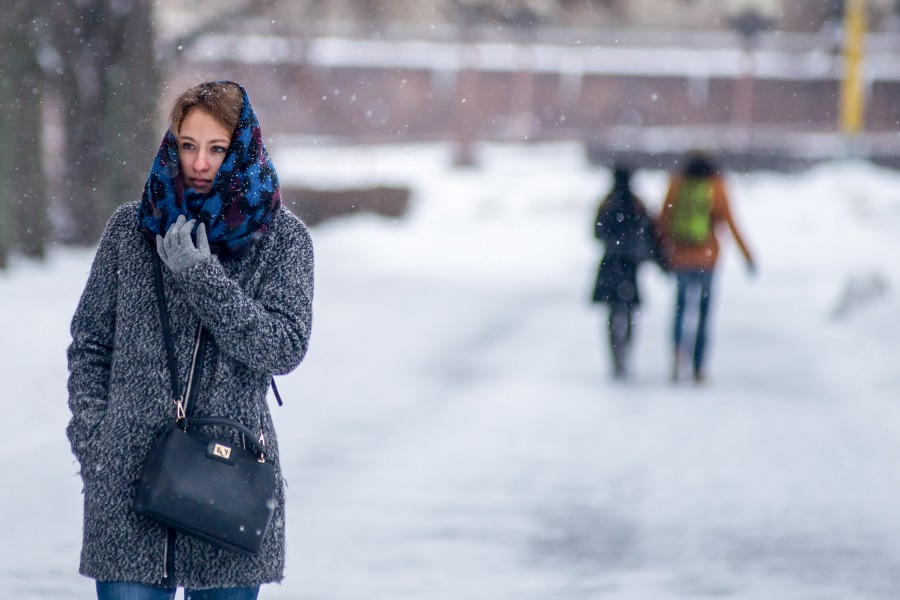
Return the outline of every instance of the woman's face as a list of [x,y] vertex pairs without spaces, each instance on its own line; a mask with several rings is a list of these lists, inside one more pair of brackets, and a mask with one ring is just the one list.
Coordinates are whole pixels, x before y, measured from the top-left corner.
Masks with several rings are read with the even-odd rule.
[[178,137],[178,146],[185,188],[192,188],[199,193],[205,193],[211,190],[214,178],[223,161],[230,142],[231,135],[218,120],[202,110],[192,109],[183,119]]

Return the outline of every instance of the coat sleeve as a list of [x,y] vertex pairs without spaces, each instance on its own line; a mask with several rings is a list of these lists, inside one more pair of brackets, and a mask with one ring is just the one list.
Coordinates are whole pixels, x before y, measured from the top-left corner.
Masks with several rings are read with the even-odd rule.
[[600,204],[598,208],[594,223],[594,238],[602,242],[608,240],[610,236],[609,223],[607,216],[608,214],[608,199],[604,199]]
[[669,264],[675,251],[671,233],[671,229],[672,215],[674,203],[677,196],[681,180],[680,176],[672,175],[670,179],[666,195],[664,199],[658,216],[655,223],[656,228],[656,232],[659,242],[661,257],[666,264]]
[[293,370],[303,359],[308,347],[312,323],[313,277],[313,250],[308,231],[296,217],[289,215],[278,223],[276,245],[268,262],[260,290],[253,298],[227,275],[218,260],[213,258],[175,275],[176,284],[204,325],[210,331],[221,352],[253,370],[283,375]]
[[640,260],[651,260],[661,267],[665,268],[666,264],[661,253],[660,240],[657,223],[647,210],[645,204],[636,196],[634,200],[637,214],[637,230],[640,248],[639,254]]
[[105,415],[107,407],[116,317],[118,256],[118,234],[127,226],[128,210],[120,209],[111,218],[100,241],[86,284],[71,323],[72,340],[67,351],[69,375],[68,382],[68,403],[72,416],[66,431],[74,453],[84,472],[86,456],[89,452],[99,424]]
[[725,188],[724,182],[720,176],[714,180],[714,191],[716,198],[716,205],[718,208],[718,218],[726,223],[740,250],[748,264],[752,265],[754,262],[752,255],[738,228],[731,210],[729,200]]

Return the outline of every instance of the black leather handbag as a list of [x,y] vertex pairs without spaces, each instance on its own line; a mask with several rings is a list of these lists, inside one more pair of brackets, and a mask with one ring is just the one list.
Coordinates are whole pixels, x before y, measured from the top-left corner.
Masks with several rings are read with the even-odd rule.
[[[270,524],[275,508],[276,473],[273,461],[266,457],[264,439],[261,433],[257,436],[241,423],[222,417],[193,417],[193,400],[196,396],[205,351],[207,331],[201,326],[198,330],[185,398],[180,395],[173,345],[163,291],[160,261],[154,252],[154,272],[160,315],[166,347],[173,396],[177,411],[176,420],[157,437],[145,461],[138,483],[133,508],[137,514],[153,519],[175,530],[195,537],[215,546],[246,555],[257,555]],[[210,427],[221,433],[227,430],[240,434],[240,443],[233,442],[238,436],[212,436],[204,432]]]

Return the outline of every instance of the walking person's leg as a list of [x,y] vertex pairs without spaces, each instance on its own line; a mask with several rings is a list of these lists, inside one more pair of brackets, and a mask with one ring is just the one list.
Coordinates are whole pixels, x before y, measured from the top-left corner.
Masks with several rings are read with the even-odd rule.
[[625,343],[626,348],[629,353],[631,348],[634,326],[634,320],[636,311],[636,307],[629,303],[625,308],[627,317],[626,320]]
[[703,271],[698,278],[700,290],[697,332],[694,351],[693,362],[693,373],[695,381],[702,382],[705,378],[705,373],[704,369],[708,336],[708,328],[712,291],[713,272],[711,271]]
[[676,272],[676,301],[673,332],[673,342],[674,346],[673,361],[672,380],[677,381],[679,377],[682,350],[683,334],[683,325],[686,306],[687,290],[690,281],[689,272]]
[[632,339],[633,339],[634,321],[636,310],[636,306],[632,304],[627,304],[624,308],[625,318],[624,316],[625,328],[623,343],[623,362],[625,369],[626,376],[630,370]]
[[610,303],[608,327],[610,349],[613,362],[614,376],[618,378],[623,377],[627,374],[627,356],[630,333],[630,322],[631,316],[628,304],[617,303]]

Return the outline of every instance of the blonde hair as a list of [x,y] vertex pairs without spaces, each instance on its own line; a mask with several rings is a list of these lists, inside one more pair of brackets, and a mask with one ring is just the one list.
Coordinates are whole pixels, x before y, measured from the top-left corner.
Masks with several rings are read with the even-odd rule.
[[243,105],[243,95],[239,86],[231,82],[211,81],[190,88],[184,92],[174,101],[169,116],[169,127],[176,136],[180,134],[180,128],[185,118],[191,110],[198,109],[208,114],[221,123],[228,132],[234,132],[237,126]]

